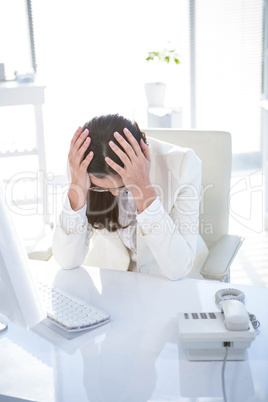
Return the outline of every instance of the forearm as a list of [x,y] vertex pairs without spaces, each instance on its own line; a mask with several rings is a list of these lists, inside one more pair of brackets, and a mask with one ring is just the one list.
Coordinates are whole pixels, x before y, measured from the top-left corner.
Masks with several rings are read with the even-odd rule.
[[86,200],[87,194],[80,186],[73,184],[71,184],[68,192],[68,196],[71,207],[73,211],[77,211],[83,208],[86,203]]
[[147,245],[150,249],[163,275],[172,280],[176,280],[181,278],[188,274],[192,267],[195,257],[195,250],[197,237],[197,233],[188,234],[184,236],[181,234],[179,228],[180,224],[178,219],[172,219],[164,209],[158,198],[150,207],[137,217],[140,227],[140,234],[144,239]]
[[53,254],[55,259],[60,266],[65,269],[73,268],[82,264],[88,252],[90,239],[93,233],[92,229],[88,224],[86,216],[86,204],[80,211],[73,211],[70,204],[68,196],[63,207],[63,209],[56,227],[53,239]]
[[142,188],[136,188],[132,190],[132,195],[135,202],[137,208],[137,212],[140,213],[144,211],[147,208],[154,202],[157,197],[156,191],[155,190],[151,184],[148,184],[146,187]]
[[177,280],[182,278],[186,276],[190,271],[192,267],[194,260],[194,253],[183,237],[175,227],[175,232],[171,233],[167,232],[166,234],[164,231],[160,234],[155,234],[153,233],[147,236],[146,237],[146,242],[152,253],[161,271],[164,276],[171,280]]
[[89,243],[91,235],[90,230],[86,227],[83,228],[83,230],[69,234],[67,234],[61,226],[57,226],[54,234],[52,246],[53,255],[56,261],[62,269],[71,269],[82,265],[85,259],[88,252],[89,247]]

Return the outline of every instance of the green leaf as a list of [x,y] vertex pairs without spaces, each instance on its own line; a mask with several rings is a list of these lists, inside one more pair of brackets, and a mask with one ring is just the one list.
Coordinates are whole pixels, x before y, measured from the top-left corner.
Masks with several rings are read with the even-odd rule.
[[146,61],[155,60],[162,62],[171,63],[169,62],[174,61],[177,65],[181,63],[179,59],[180,56],[179,55],[176,51],[176,49],[170,49],[164,48],[163,50],[159,51],[152,51],[148,52],[146,59]]

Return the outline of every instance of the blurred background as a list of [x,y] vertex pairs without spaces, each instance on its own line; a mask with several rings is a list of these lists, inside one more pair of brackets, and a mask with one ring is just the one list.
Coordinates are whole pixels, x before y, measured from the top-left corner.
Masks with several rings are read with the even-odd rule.
[[[67,189],[66,166],[69,145],[76,128],[96,115],[108,113],[118,113],[137,121],[141,127],[163,127],[228,131],[232,134],[233,154],[232,195],[230,202],[230,232],[247,236],[231,271],[234,281],[268,286],[267,196],[267,115],[267,24],[267,0],[123,0],[32,1],[28,0],[0,0],[0,172],[6,186],[6,193],[20,232],[29,251],[55,224]],[[163,99],[153,103],[145,89],[147,83],[163,83],[165,94]],[[153,60],[146,60],[153,51]],[[174,54],[178,61],[174,63]]]

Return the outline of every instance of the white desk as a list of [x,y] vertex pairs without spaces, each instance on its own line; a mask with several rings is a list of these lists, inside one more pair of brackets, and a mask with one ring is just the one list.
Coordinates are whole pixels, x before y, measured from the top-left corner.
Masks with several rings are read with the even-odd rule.
[[[221,374],[222,362],[189,362],[183,349],[178,345],[177,322],[176,313],[186,311],[217,311],[214,301],[215,292],[220,288],[233,285],[210,281],[184,280],[174,282],[130,272],[116,272],[91,268],[80,268],[69,271],[58,270],[55,275],[53,264],[47,263],[34,264],[35,268],[55,278],[55,284],[91,302],[110,313],[112,318],[110,323],[70,341],[40,325],[33,331],[24,331],[10,323],[8,332],[0,338],[0,394],[8,395],[36,401],[79,402],[89,401],[102,402],[177,401],[222,401]],[[234,402],[261,401],[268,401],[268,309],[268,289],[235,285],[246,293],[246,304],[248,311],[253,312],[261,322],[260,333],[250,347],[245,361],[227,361],[225,376],[228,401]]]

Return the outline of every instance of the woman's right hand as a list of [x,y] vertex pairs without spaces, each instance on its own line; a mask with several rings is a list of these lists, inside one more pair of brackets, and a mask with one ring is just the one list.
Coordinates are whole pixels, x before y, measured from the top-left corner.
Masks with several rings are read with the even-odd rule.
[[68,194],[71,206],[74,211],[81,209],[86,203],[87,192],[91,184],[89,175],[87,171],[87,168],[91,161],[93,157],[93,152],[91,151],[83,161],[84,154],[89,146],[92,138],[88,137],[88,131],[87,129],[82,132],[82,128],[80,126],[75,133],[71,141],[70,148],[68,156],[69,163],[71,176],[71,182]]

